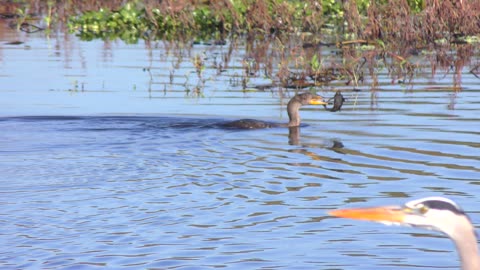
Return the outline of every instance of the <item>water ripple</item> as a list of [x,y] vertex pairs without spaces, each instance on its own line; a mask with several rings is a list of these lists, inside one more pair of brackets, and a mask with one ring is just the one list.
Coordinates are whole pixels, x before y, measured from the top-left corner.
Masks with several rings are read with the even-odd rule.
[[[15,65],[36,59],[31,50],[14,51],[16,61],[4,61],[6,75],[2,85],[14,91],[1,92],[3,115],[21,115],[0,117],[0,227],[0,269],[210,269],[215,268],[250,269],[424,269],[457,267],[456,256],[444,236],[428,232],[421,233],[407,228],[386,228],[376,224],[353,223],[328,217],[325,211],[340,207],[400,203],[413,197],[448,196],[458,201],[471,216],[475,224],[480,224],[480,218],[476,210],[480,201],[479,116],[478,80],[465,70],[462,78],[465,90],[454,93],[445,90],[449,83],[424,80],[408,91],[390,82],[387,74],[379,74],[379,91],[374,91],[362,85],[357,93],[343,85],[332,85],[344,91],[347,101],[341,112],[331,113],[315,107],[302,108],[302,126],[297,138],[283,128],[242,131],[220,128],[226,120],[246,117],[285,122],[285,100],[275,93],[265,92],[250,93],[229,83],[233,75],[226,73],[211,77],[212,84],[205,88],[205,98],[187,98],[178,74],[166,94],[158,89],[148,92],[140,90],[145,83],[139,73],[145,65],[157,65],[150,59],[144,59],[132,68],[112,58],[108,71],[98,70],[98,61],[93,61],[89,50],[80,51],[72,63],[85,61],[89,73],[100,71],[111,91],[88,91],[77,93],[44,90],[65,79],[65,71],[46,69],[51,75],[64,74],[47,81],[39,80],[27,87],[10,71],[29,68]],[[168,78],[168,70],[162,62],[157,79]],[[113,50],[124,58],[132,55],[130,50]],[[328,97],[333,93],[323,88],[318,90]],[[82,43],[79,47],[104,44]],[[131,91],[131,84],[138,85],[139,90]],[[161,59],[176,60],[170,54]],[[136,51],[144,52],[144,47],[135,47]],[[242,66],[235,61],[236,72]],[[76,68],[80,75],[87,72]]]

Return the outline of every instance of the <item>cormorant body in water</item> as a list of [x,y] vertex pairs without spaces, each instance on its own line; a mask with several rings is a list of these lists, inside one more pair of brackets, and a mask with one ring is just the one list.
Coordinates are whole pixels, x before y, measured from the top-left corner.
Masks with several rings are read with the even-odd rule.
[[289,122],[285,124],[268,122],[252,119],[242,119],[230,122],[223,124],[224,127],[232,128],[245,129],[255,129],[277,127],[299,127],[301,122],[300,117],[299,110],[302,105],[324,105],[328,104],[326,103],[321,96],[316,95],[309,93],[303,93],[295,95],[288,103],[287,110],[289,118]]

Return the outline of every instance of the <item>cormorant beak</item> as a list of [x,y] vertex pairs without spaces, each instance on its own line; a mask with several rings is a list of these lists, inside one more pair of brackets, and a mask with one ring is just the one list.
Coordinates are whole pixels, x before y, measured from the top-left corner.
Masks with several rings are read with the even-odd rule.
[[309,102],[310,105],[328,105],[328,102],[325,102],[323,98],[324,97],[318,96],[314,96]]
[[330,215],[343,218],[347,218],[359,220],[371,221],[383,223],[388,225],[392,224],[405,225],[405,217],[411,213],[411,208],[394,206],[386,207],[358,208],[352,209],[342,209],[330,211],[329,214]]

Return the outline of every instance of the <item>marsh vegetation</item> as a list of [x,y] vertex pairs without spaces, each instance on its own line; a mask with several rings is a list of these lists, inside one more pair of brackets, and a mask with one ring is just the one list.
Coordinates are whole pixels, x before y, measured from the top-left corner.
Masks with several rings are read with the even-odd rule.
[[[250,77],[260,76],[271,79],[271,85],[260,85],[255,89],[276,88],[309,88],[328,85],[333,81],[352,86],[353,90],[360,84],[368,83],[372,90],[376,90],[378,83],[377,73],[387,71],[393,83],[410,85],[418,74],[435,74],[440,71],[452,75],[452,90],[461,90],[462,71],[466,68],[477,77],[480,72],[479,63],[471,62],[472,56],[477,55],[480,29],[480,2],[472,0],[458,1],[421,0],[335,1],[290,1],[268,0],[255,1],[247,0],[221,1],[189,0],[179,1],[71,1],[31,1],[7,1],[1,11],[0,17],[12,26],[26,32],[35,32],[43,30],[48,34],[59,29],[77,34],[83,40],[101,39],[108,40],[120,39],[127,43],[137,43],[142,40],[148,44],[163,42],[174,52],[188,50],[197,44],[228,47],[227,52],[213,63],[219,73],[228,67],[232,51],[240,44],[245,44],[247,53],[240,82],[246,90]],[[200,55],[191,57],[199,82],[190,92],[199,93],[205,80],[201,75],[206,63]]]

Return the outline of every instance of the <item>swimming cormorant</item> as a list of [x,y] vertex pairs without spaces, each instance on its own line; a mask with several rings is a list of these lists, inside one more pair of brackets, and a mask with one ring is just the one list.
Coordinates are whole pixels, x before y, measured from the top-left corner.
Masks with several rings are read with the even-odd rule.
[[302,105],[324,105],[328,104],[321,96],[315,95],[307,92],[298,94],[291,98],[287,106],[287,110],[289,118],[289,122],[285,124],[279,123],[274,123],[268,122],[252,119],[242,119],[226,123],[223,126],[230,128],[247,129],[255,129],[277,127],[299,127],[301,122],[300,117],[299,110]]

